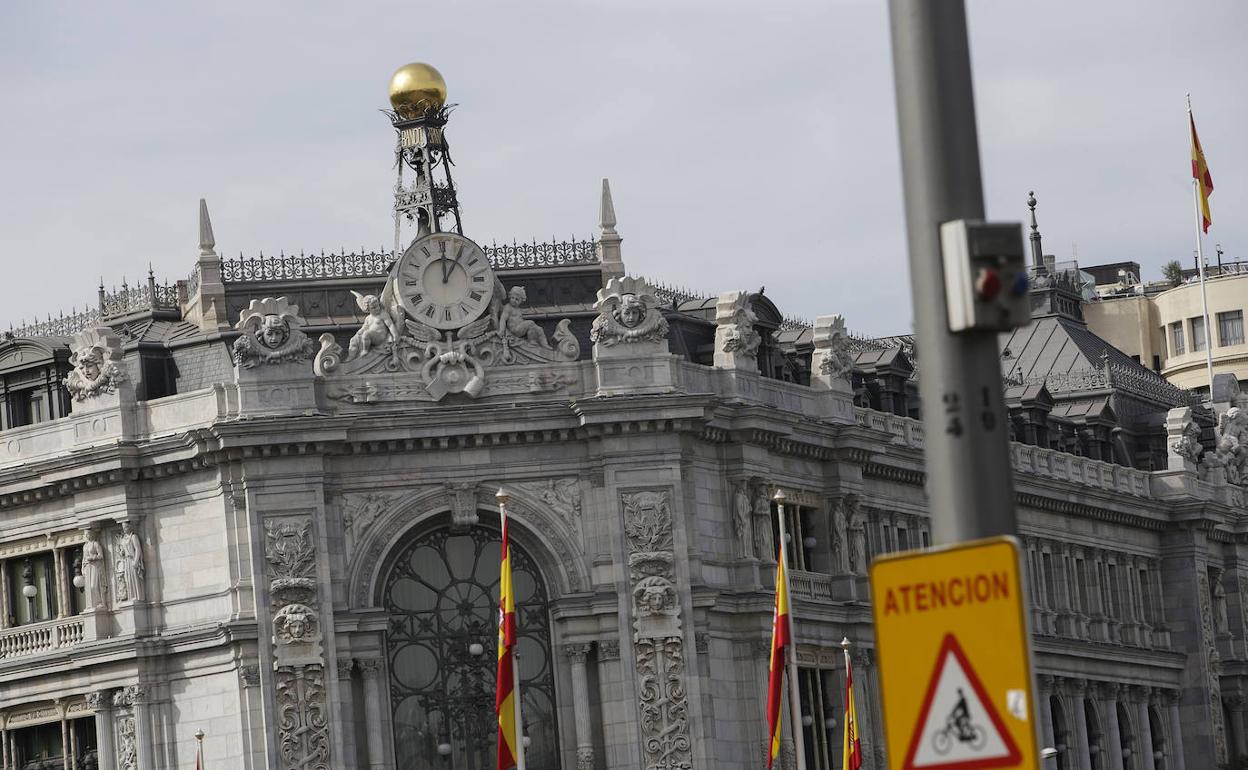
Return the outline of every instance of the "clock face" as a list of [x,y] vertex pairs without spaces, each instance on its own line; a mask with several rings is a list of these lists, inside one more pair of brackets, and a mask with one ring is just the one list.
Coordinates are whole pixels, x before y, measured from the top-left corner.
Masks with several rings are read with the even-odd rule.
[[432,233],[417,240],[406,250],[394,268],[400,299],[408,316],[434,328],[443,329],[456,329],[479,317],[488,307],[493,293],[495,280],[485,252],[471,240],[455,233]]

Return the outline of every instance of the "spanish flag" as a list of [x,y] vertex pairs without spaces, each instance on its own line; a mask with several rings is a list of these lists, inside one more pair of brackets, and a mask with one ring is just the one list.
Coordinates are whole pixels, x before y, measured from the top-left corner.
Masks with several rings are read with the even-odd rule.
[[520,748],[518,742],[516,698],[514,670],[514,650],[516,642],[516,623],[515,602],[512,579],[507,519],[504,511],[502,518],[497,675],[496,682],[496,711],[498,727],[497,746],[497,770],[508,770],[517,766]]
[[1191,133],[1191,159],[1192,177],[1198,182],[1199,190],[1199,201],[1203,230],[1206,234],[1212,222],[1208,199],[1214,189],[1212,179],[1198,138],[1193,116],[1189,108],[1189,121]]
[[767,766],[769,770],[779,755],[781,742],[781,720],[782,686],[784,677],[786,648],[790,645],[789,607],[783,550],[781,550],[777,564],[774,613],[773,618],[773,635],[770,660],[770,670],[767,705],[770,739]]
[[846,676],[845,711],[843,721],[844,728],[843,743],[843,770],[859,770],[862,765],[862,752],[859,734],[859,725],[856,713],[856,707],[853,693],[852,670],[848,650],[845,650]]

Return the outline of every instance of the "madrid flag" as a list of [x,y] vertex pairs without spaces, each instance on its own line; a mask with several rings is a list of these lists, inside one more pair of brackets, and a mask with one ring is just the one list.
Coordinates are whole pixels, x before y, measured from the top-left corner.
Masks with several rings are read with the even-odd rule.
[[770,769],[780,753],[781,737],[781,708],[786,649],[791,642],[789,628],[789,604],[783,551],[781,551],[777,564],[775,599],[767,707],[770,739],[767,766]]
[[1193,116],[1189,109],[1189,121],[1191,133],[1191,159],[1192,177],[1198,182],[1199,192],[1199,204],[1203,231],[1207,233],[1211,222],[1210,208],[1208,199],[1214,189],[1212,179],[1198,138]]
[[504,514],[502,522],[499,605],[498,653],[496,687],[496,710],[498,727],[497,746],[497,770],[508,770],[517,766],[518,750],[515,699],[519,696],[514,687],[514,676],[516,633],[516,616],[510,557],[507,519]]

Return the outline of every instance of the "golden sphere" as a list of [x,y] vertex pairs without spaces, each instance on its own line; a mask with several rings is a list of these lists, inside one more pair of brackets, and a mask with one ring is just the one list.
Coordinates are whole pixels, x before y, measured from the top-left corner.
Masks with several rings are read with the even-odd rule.
[[447,96],[447,87],[442,75],[432,65],[416,62],[407,64],[396,70],[391,79],[389,89],[389,98],[394,110],[400,117],[409,119],[418,117],[433,109],[437,109],[445,103]]

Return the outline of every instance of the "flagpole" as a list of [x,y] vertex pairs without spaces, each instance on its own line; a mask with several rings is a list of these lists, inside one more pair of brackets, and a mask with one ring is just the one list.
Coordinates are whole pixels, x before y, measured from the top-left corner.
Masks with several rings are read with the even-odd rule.
[[794,631],[792,598],[787,557],[788,549],[785,510],[786,495],[780,488],[772,495],[778,509],[780,548],[780,558],[785,567],[783,571],[785,593],[790,602],[787,618],[789,641],[786,662],[789,684],[791,733],[794,744],[796,759],[796,770],[806,770],[804,747],[804,726],[802,722],[801,700],[796,653],[797,638]]
[[[514,711],[516,766],[516,770],[526,770],[525,752],[521,706],[520,678],[517,652],[513,647],[512,654],[512,671],[513,685],[512,696]],[[506,506],[509,496],[504,490],[500,489],[496,495],[499,506],[500,516],[504,532],[508,532]],[[508,541],[507,547],[510,554],[510,545]],[[510,570],[510,558],[507,566]]]
[[[1195,223],[1196,228],[1195,235],[1197,255],[1197,265],[1202,297],[1202,316],[1204,325],[1205,339],[1206,364],[1209,383],[1209,401],[1212,402],[1214,374],[1212,356],[1213,337],[1208,308],[1206,284],[1205,261],[1203,255],[1202,235],[1203,227],[1203,213],[1201,209],[1200,192],[1200,180],[1193,175],[1192,183]],[[1191,107],[1190,93],[1187,93],[1187,112],[1189,116],[1189,126],[1194,126],[1194,120]]]
[[195,733],[195,737],[197,741],[197,759],[196,770],[204,770],[203,757],[203,747],[202,743],[205,734],[202,728]]

